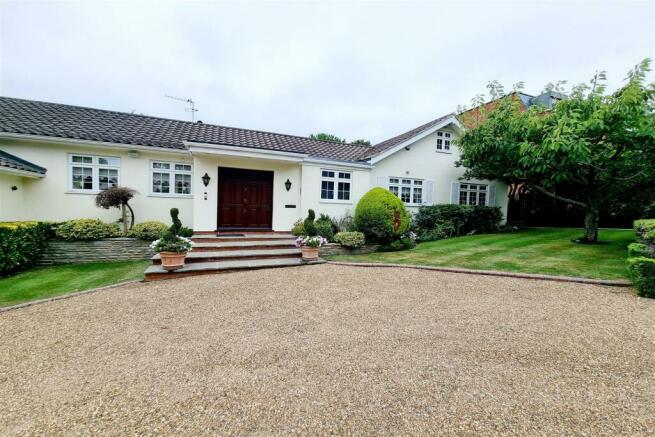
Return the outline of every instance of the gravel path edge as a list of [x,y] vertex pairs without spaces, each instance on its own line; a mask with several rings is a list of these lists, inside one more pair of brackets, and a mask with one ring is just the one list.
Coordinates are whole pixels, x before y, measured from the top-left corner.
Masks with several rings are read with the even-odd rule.
[[0,307],[0,313],[19,309],[34,305],[60,300],[93,293],[130,284],[144,282],[141,280],[130,280],[95,288],[58,295],[47,298],[24,302],[19,304],[5,307]]
[[384,267],[403,268],[438,271],[440,272],[457,273],[479,275],[504,277],[528,279],[578,283],[620,287],[630,287],[634,284],[627,280],[606,280],[576,277],[535,274],[489,270],[480,270],[461,268],[431,266],[407,264],[381,263],[366,263],[333,261],[328,261],[329,264],[337,265],[361,267]]

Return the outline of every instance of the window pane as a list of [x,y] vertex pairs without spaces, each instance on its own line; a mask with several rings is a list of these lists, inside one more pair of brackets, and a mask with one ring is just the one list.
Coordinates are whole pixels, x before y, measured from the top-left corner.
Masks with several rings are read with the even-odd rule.
[[191,194],[191,175],[185,174],[175,174],[175,193],[180,194]]
[[119,166],[121,161],[117,158],[98,157],[98,164],[100,165]]
[[460,184],[460,190],[467,190],[468,188],[468,184]]
[[406,203],[410,203],[411,199],[410,192],[411,194],[411,188],[409,187],[402,187],[401,196],[401,200]]
[[334,171],[322,171],[322,177],[326,177],[333,178],[335,175]]
[[414,183],[414,185],[422,186],[422,182],[424,181],[421,180],[415,180]]
[[346,182],[339,182],[338,185],[338,199],[341,200],[349,200],[350,198],[350,183]]
[[421,204],[422,202],[422,188],[417,188],[419,187],[413,189],[413,203],[417,204]]
[[93,172],[92,168],[88,167],[72,167],[72,189],[78,189],[93,190],[93,178],[92,174]]
[[169,173],[164,173],[154,172],[153,175],[153,193],[170,193],[170,188]]
[[399,183],[399,179],[397,178],[390,178],[390,183],[394,183],[397,184]]
[[352,174],[344,172],[339,172],[338,177],[341,179],[350,179]]
[[441,139],[437,139],[437,143],[436,148],[440,150],[443,148],[443,140]]
[[477,192],[469,192],[469,205],[477,205]]
[[443,136],[443,132],[439,131],[438,130],[437,135],[438,137],[442,137]]
[[77,163],[83,163],[92,164],[93,160],[92,157],[82,156],[73,156],[72,158],[72,162]]
[[410,185],[411,184],[411,180],[409,179],[403,179],[402,182],[402,184]]
[[170,164],[168,163],[157,162],[153,162],[151,166],[155,169],[170,169]]
[[175,164],[175,170],[184,171],[191,171],[191,165],[183,164]]
[[322,181],[321,184],[321,198],[324,199],[334,199],[334,182],[330,181]]
[[389,189],[394,195],[398,196],[399,194],[399,190],[398,186],[390,186]]
[[466,205],[467,203],[467,194],[469,194],[465,191],[461,191],[460,189],[459,198],[459,204],[462,205]]
[[477,185],[469,185],[469,189],[472,190],[477,190]]
[[450,148],[450,140],[445,140],[444,147],[445,150],[449,150]]
[[114,169],[100,168],[99,171],[99,189],[104,190],[110,187],[114,187],[118,185],[118,170]]
[[444,135],[446,138],[450,138],[451,137],[451,133],[447,132],[445,132]]
[[481,205],[485,205],[486,203],[486,193],[484,192],[480,192],[478,195],[478,204]]

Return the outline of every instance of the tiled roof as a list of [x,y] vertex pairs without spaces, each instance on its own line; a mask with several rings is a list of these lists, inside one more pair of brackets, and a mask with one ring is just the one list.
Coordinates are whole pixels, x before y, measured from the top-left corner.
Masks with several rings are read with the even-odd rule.
[[39,175],[43,175],[46,173],[47,169],[0,150],[0,168],[6,168],[34,173]]
[[371,157],[379,154],[427,130],[441,123],[450,117],[452,117],[456,114],[452,113],[438,118],[413,129],[401,134],[386,140],[371,147],[365,157]]
[[314,157],[338,160],[356,161],[369,154],[371,147],[360,145],[343,144],[318,140],[297,136],[199,123],[67,105],[4,97],[0,97],[0,132],[36,135],[54,137],[107,142],[170,149],[184,149],[183,141],[191,141],[290,152],[303,153]]

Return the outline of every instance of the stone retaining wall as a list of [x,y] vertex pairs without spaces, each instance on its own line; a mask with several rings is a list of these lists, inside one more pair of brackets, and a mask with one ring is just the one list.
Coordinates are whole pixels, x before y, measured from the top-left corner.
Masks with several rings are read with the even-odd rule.
[[142,240],[130,238],[111,238],[95,241],[51,241],[37,264],[42,265],[62,264],[122,260],[131,260],[148,259],[154,254],[149,247],[150,242]]
[[345,248],[340,245],[336,243],[330,243],[320,248],[320,256],[345,255],[363,254],[376,252],[380,246],[376,244],[366,244],[361,247],[357,249],[351,249]]

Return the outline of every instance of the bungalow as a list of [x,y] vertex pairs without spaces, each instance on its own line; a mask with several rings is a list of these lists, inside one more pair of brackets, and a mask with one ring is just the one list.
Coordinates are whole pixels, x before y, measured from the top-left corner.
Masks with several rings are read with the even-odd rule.
[[411,210],[434,203],[497,205],[507,212],[507,187],[498,181],[460,180],[464,170],[455,166],[459,153],[452,141],[461,130],[455,114],[446,115],[373,146],[334,143],[303,137],[52,103],[4,97],[0,97],[0,221],[36,220],[57,221],[78,218],[99,218],[106,221],[117,220],[116,212],[96,208],[93,195],[113,185],[127,186],[140,192],[133,201],[137,222],[152,220],[168,222],[170,207],[178,207],[183,222],[198,231],[235,230],[262,230],[287,231],[311,209],[337,217],[353,212],[360,197],[375,185],[385,187],[401,198]]

